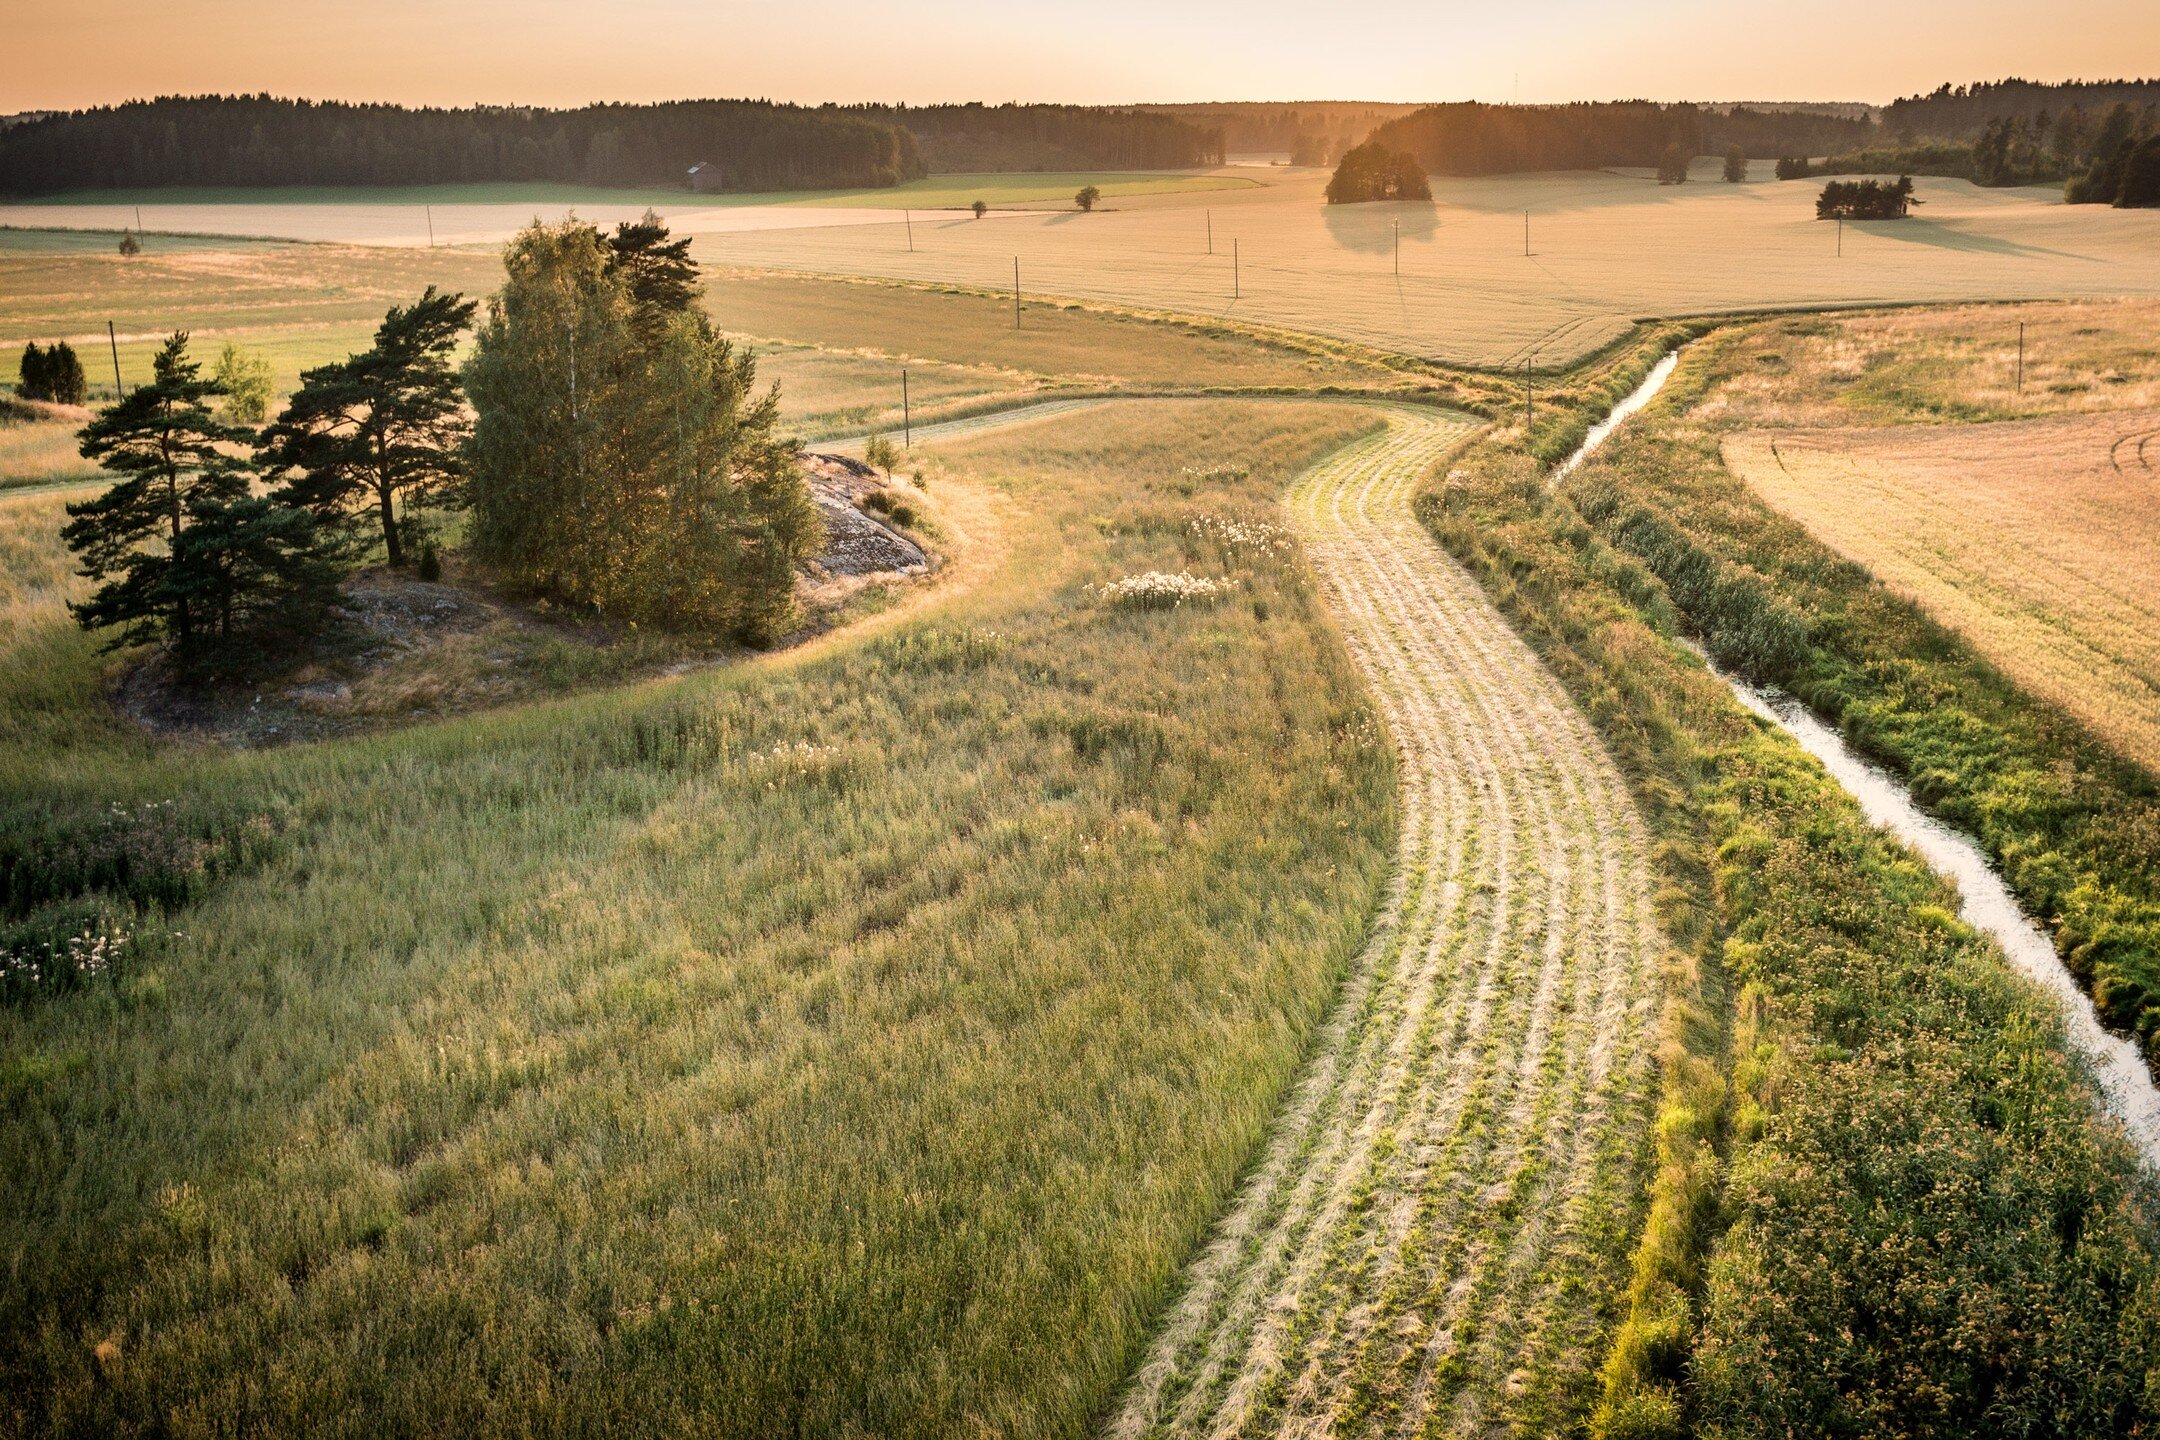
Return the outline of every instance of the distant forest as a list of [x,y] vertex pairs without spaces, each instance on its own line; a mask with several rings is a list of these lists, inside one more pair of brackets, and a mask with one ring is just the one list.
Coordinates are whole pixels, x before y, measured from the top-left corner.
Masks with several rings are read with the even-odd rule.
[[940,170],[1044,170],[1078,168],[1170,168],[1217,163],[1222,152],[1220,133],[1157,114],[1067,106],[805,107],[757,101],[695,101],[558,110],[515,107],[427,109],[255,97],[167,97],[37,118],[0,128],[0,193],[17,195],[163,186],[373,185],[537,181],[615,185],[681,185],[689,166],[706,161],[720,169],[722,189],[737,192],[888,186]]
[[1117,108],[1040,104],[975,104],[913,107],[850,107],[847,111],[899,126],[912,134],[928,168],[938,172],[1046,171],[1107,168],[1170,169],[1222,164],[1225,146],[1221,128],[1194,123],[1140,107]]
[[1145,112],[1171,117],[1221,134],[1224,153],[1272,153],[1288,155],[1294,164],[1332,165],[1378,126],[1418,110],[1416,104],[1331,101],[1295,102],[1229,102],[1147,105],[1135,107]]
[[1739,106],[1722,114],[1692,105],[1628,101],[1522,106],[1468,102],[1430,106],[1377,127],[1369,138],[1389,149],[1412,153],[1432,174],[1465,175],[1620,166],[1655,167],[1676,143],[1689,155],[1712,153],[1737,144],[1750,157],[1769,158],[1791,153],[1817,153],[1858,144],[1874,132],[1866,119],[1809,112],[1755,110]]
[[2073,108],[2086,114],[2103,113],[2118,103],[2144,108],[2160,105],[2160,79],[2085,81],[2049,84],[2013,78],[1958,86],[1944,85],[1928,95],[1900,98],[1884,108],[1882,119],[1884,133],[1899,141],[1936,140],[1977,140],[1991,122],[2031,118],[2043,114],[2058,115]]

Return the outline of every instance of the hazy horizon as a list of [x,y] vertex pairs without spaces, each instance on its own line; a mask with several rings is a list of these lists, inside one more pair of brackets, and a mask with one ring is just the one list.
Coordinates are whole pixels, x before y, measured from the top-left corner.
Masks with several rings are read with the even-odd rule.
[[639,0],[609,8],[506,0],[390,0],[361,12],[329,0],[299,0],[275,13],[235,0],[166,5],[120,0],[94,9],[33,11],[18,18],[0,65],[0,110],[72,109],[164,94],[251,93],[417,105],[523,104],[562,107],[601,102],[749,96],[805,103],[1020,101],[1121,104],[1344,100],[1392,103],[1609,100],[1881,103],[1942,85],[2017,76],[2044,82],[2160,73],[2160,8],[2124,0],[2077,0],[2041,13],[2000,0],[1865,5],[1856,0],[1737,7],[1689,0],[1619,11],[1574,0],[1548,0],[1507,9],[1373,2],[1324,16],[1274,0],[1238,6],[1214,0],[1170,6],[1115,0],[1074,12],[1016,14],[981,0],[926,0],[905,13],[859,0],[804,6],[754,0],[721,13],[675,0]]

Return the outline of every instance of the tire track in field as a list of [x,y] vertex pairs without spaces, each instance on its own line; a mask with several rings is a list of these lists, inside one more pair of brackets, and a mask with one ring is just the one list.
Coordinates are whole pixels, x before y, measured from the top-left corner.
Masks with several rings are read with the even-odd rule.
[[1657,935],[1643,832],[1621,779],[1570,700],[1462,571],[1423,533],[1410,508],[1418,480],[1467,430],[1429,412],[1391,408],[1389,428],[1313,468],[1286,501],[1400,752],[1403,817],[1397,884],[1255,1171],[1198,1258],[1109,1428],[1112,1437],[1413,1436],[1557,1431],[1584,1405],[1625,1263],[1648,1152]]

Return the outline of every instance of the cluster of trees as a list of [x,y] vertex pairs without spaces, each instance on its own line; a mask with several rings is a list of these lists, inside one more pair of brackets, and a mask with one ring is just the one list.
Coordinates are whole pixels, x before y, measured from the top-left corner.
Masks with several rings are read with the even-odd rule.
[[81,432],[80,451],[117,477],[98,497],[70,507],[64,539],[98,589],[72,610],[85,629],[113,629],[109,647],[161,640],[183,679],[209,682],[254,674],[328,634],[342,579],[372,554],[433,579],[438,565],[429,517],[470,506],[472,549],[513,586],[631,622],[766,637],[789,606],[795,567],[817,542],[820,524],[790,442],[779,437],[777,391],[754,395],[754,362],[717,337],[701,309],[701,286],[684,242],[651,214],[607,237],[588,224],[534,225],[506,249],[506,279],[462,373],[453,360],[460,336],[474,323],[477,303],[430,288],[414,303],[389,310],[367,350],[307,371],[277,421],[259,430],[236,416],[233,385],[192,357],[185,331],[169,337],[154,360],[153,379],[96,416]]
[[780,436],[777,390],[756,395],[753,359],[716,335],[699,305],[700,287],[685,241],[670,241],[666,227],[649,216],[643,224],[621,226],[612,240],[580,222],[532,226],[505,250],[506,281],[481,327],[464,378],[477,418],[465,451],[472,551],[512,586],[618,619],[769,639],[789,608],[794,570],[820,541],[820,521],[789,440]]
[[1326,187],[1327,203],[1336,204],[1389,200],[1430,200],[1431,193],[1426,173],[1415,157],[1370,141],[1346,152]]
[[169,97],[53,115],[0,129],[0,193],[31,194],[114,187],[422,184],[517,180],[622,184],[682,184],[688,167],[703,160],[721,166],[724,189],[748,190],[892,185],[927,173],[913,137],[905,127],[866,111],[745,101],[692,101],[645,105],[604,104],[569,110],[510,107],[411,109],[393,105],[291,100],[260,96]]
[[2160,206],[2160,105],[2134,111],[2126,104],[2113,107],[2096,129],[2082,170],[2068,178],[2064,196],[2069,203],[2102,203],[2124,208]]
[[1832,181],[1826,185],[1817,200],[1816,211],[1818,218],[1869,220],[1906,218],[1913,204],[1914,185],[1911,176],[1902,176],[1894,183],[1866,179],[1855,181]]
[[84,369],[76,352],[66,341],[59,341],[48,347],[41,347],[33,342],[26,345],[20,360],[17,393],[25,399],[73,405],[84,403],[87,387]]
[[1110,168],[1158,169],[1222,164],[1225,143],[1221,130],[1158,112],[1129,108],[1010,103],[992,106],[975,103],[927,106],[862,107],[855,112],[909,132],[930,168],[945,172],[998,171],[1044,171]]

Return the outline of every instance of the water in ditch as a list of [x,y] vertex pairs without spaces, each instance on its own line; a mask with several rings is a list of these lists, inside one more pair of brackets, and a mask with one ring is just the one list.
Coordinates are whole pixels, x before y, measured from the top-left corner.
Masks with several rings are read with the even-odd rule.
[[[1857,799],[1869,820],[1893,833],[1959,888],[1962,920],[1997,941],[2017,969],[2057,1001],[2069,1042],[2086,1060],[2110,1113],[2120,1122],[2150,1168],[2160,1171],[2160,1092],[2135,1043],[2104,1028],[2093,1003],[2063,963],[2049,936],[2025,912],[1974,841],[1921,810],[1898,779],[1852,750],[1839,733],[1794,697],[1762,690],[1713,666],[1749,710],[1783,728]],[[1678,365],[1677,349],[1657,364],[1638,387],[1589,433],[1582,445],[1554,473],[1555,484],[1654,398]]]

